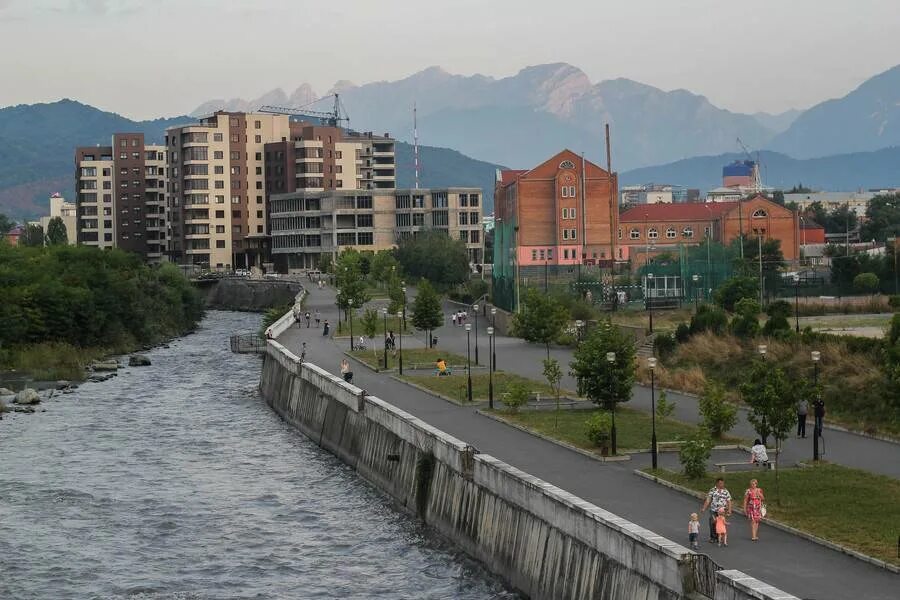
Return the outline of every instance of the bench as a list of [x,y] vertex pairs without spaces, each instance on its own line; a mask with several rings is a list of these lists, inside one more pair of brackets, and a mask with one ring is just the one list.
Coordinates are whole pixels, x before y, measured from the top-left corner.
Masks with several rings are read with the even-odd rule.
[[726,472],[726,467],[745,466],[749,465],[754,468],[760,466],[767,468],[771,470],[775,470],[775,463],[770,461],[770,462],[761,464],[757,463],[751,463],[747,461],[742,461],[740,462],[730,462],[712,463],[720,470],[718,471],[722,473]]

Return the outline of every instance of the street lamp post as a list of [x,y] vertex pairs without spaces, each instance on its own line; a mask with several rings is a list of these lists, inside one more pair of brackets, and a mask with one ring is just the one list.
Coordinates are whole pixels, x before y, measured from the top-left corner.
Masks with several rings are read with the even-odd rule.
[[384,337],[384,369],[387,370],[388,368],[388,349],[387,326],[387,317],[388,311],[386,307],[382,307],[382,311],[384,322],[384,329],[383,333]]
[[471,351],[470,342],[471,324],[465,324],[465,329],[467,336],[467,394],[468,402],[472,404],[472,390],[471,367]]
[[[493,399],[493,374],[494,368],[492,364],[489,364],[489,407],[491,410],[494,408]],[[494,343],[494,328],[490,325],[487,329],[487,333],[489,337],[489,350],[490,352]]]
[[652,465],[653,469],[656,469],[658,464],[658,452],[656,428],[655,392],[655,369],[657,361],[656,357],[648,357],[647,362],[651,376],[651,402],[652,424],[651,449]]
[[651,335],[653,332],[653,319],[652,302],[650,294],[650,284],[654,282],[654,277],[653,273],[647,273],[646,278],[647,282],[646,289],[647,287],[646,302],[649,313],[649,331]]
[[695,315],[697,312],[699,304],[700,288],[698,284],[700,279],[700,275],[696,274],[692,274],[692,280],[694,285],[695,291]]
[[401,289],[403,297],[402,306],[402,328],[406,328],[407,324],[406,319],[406,311],[407,301],[406,292],[407,290],[405,286],[403,281],[401,281]]
[[354,349],[353,326],[353,299],[349,297],[347,301],[348,307],[349,320],[350,334],[350,350],[353,351]]
[[472,308],[474,314],[475,324],[474,322],[475,338],[475,364],[478,365],[479,363],[478,333],[478,317],[479,305],[475,303]]
[[[818,399],[818,366],[821,356],[820,351],[811,351],[811,358],[814,368],[814,391],[816,399]],[[814,461],[818,461],[820,457],[819,448],[819,437],[821,433],[818,427],[818,422],[814,420],[813,451],[813,457]]]
[[617,434],[615,416],[615,408],[616,404],[615,399],[613,396],[613,368],[616,358],[615,352],[607,352],[606,357],[610,370],[610,398],[612,406],[611,444],[613,456],[617,454]]
[[[402,377],[403,371],[403,366],[402,343],[402,339],[403,327],[398,328],[399,352],[398,367],[399,373]],[[398,311],[397,317],[402,319],[402,311]]]
[[[496,339],[493,343],[492,355],[491,359],[493,368],[495,371],[497,367],[496,358]],[[495,323],[497,311],[496,307],[492,307],[490,313],[491,311],[491,326],[495,328]]]
[[[767,350],[767,346],[764,344],[760,344],[757,349],[760,356],[761,360],[765,361]],[[767,436],[764,436],[762,440],[763,445],[767,445]],[[763,429],[766,429],[764,421],[764,425]]]
[[575,321],[576,333],[576,342],[580,344],[582,340],[582,329],[584,322],[580,319]]
[[793,279],[795,286],[795,325],[796,333],[800,334],[799,315],[799,286],[800,278],[799,274],[794,274]]

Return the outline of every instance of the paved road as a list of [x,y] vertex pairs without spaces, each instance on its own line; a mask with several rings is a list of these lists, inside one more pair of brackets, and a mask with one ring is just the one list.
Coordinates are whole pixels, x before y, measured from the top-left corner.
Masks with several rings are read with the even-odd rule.
[[[383,399],[494,456],[670,539],[686,543],[686,522],[690,513],[699,509],[698,503],[681,494],[635,476],[631,471],[642,463],[639,459],[624,463],[601,463],[477,414],[473,408],[456,406],[355,364],[354,383]],[[872,600],[895,599],[899,576],[766,526],[761,529],[761,543],[751,543],[744,521],[736,515],[729,549],[705,545],[700,548],[725,568],[736,568],[800,597],[824,600],[858,597]],[[293,327],[278,339],[295,351],[303,340],[308,343],[307,360],[337,374],[344,346],[322,336],[320,330]],[[333,325],[337,320],[333,291],[312,289],[308,302],[311,311],[318,308]],[[439,333],[452,349],[454,335],[448,326]],[[503,362],[497,357],[503,368],[510,368],[511,362]],[[733,494],[742,494],[743,490],[734,489]]]

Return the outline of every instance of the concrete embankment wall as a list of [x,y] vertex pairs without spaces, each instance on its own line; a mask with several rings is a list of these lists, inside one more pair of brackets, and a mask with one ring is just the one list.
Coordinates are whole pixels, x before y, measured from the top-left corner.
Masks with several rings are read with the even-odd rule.
[[243,279],[239,278],[225,278],[209,282],[198,282],[198,287],[205,296],[206,306],[213,309],[259,312],[290,303],[303,287],[299,282]]
[[275,341],[269,341],[260,385],[263,398],[279,415],[325,449],[329,450],[407,509],[423,519],[530,598],[667,600],[689,597],[695,586],[691,551],[490,456],[478,453],[474,448],[308,362],[301,364],[298,358]]

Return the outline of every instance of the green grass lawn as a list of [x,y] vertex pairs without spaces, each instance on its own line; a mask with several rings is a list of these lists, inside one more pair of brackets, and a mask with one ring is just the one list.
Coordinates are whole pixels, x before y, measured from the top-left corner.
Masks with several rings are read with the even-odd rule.
[[[545,411],[525,410],[514,413],[507,411],[496,411],[495,414],[511,422],[552,438],[558,439],[577,447],[599,453],[599,449],[588,440],[586,422],[592,415],[600,410],[560,410],[558,417],[558,426],[556,411]],[[617,444],[620,454],[623,450],[649,448],[652,429],[652,421],[650,413],[621,407],[616,410]],[[657,438],[659,442],[682,440],[694,434],[698,430],[695,426],[672,419],[657,419]]]
[[[444,351],[433,349],[418,348],[408,349],[404,348],[403,353],[404,368],[412,368],[412,365],[417,365],[421,368],[434,368],[438,358],[444,358],[448,365],[454,366],[454,373],[465,372],[466,357]],[[354,351],[350,354],[372,368],[381,368],[384,364],[384,349],[379,349],[375,352],[370,348],[362,351]],[[398,357],[389,352],[388,361],[388,367],[396,370],[400,354],[398,349]]]
[[[369,347],[373,344],[380,347],[383,346],[385,332],[393,331],[396,337],[398,336],[402,319],[396,316],[389,316],[387,319],[387,326],[385,331],[385,318],[379,313],[375,337],[371,340],[366,336],[362,324],[362,311],[355,310],[353,320],[353,331],[354,337],[364,336]],[[348,336],[350,331],[349,322],[347,320],[334,324],[335,328],[335,335],[344,336]],[[408,318],[407,323],[407,327],[404,331],[404,336],[412,332],[412,324]]]
[[[757,479],[766,496],[769,517],[812,534],[893,564],[900,564],[897,554],[897,541],[900,534],[900,480],[832,464],[823,464],[811,468],[783,469],[778,473],[780,493],[776,498],[775,475],[771,471],[729,473],[725,475],[726,486],[740,503],[752,477]],[[646,470],[661,478],[704,493],[714,486],[715,474],[699,480],[691,480],[679,472]],[[739,531],[739,535],[749,535],[749,530]]]
[[[467,380],[465,368],[455,369],[453,375],[445,377],[439,377],[432,375],[404,375],[404,379],[430,390],[448,397],[459,403],[467,403]],[[507,386],[512,383],[519,382],[526,384],[530,390],[551,396],[551,390],[547,385],[510,373],[500,371],[494,373],[494,395],[495,401],[499,401]],[[480,401],[488,400],[489,394],[489,375],[485,372],[473,372],[472,377],[473,401]]]

